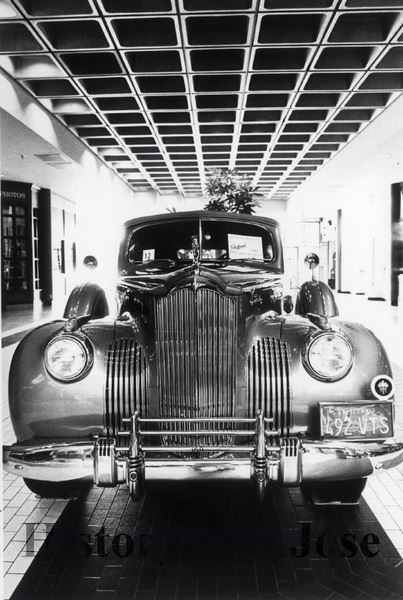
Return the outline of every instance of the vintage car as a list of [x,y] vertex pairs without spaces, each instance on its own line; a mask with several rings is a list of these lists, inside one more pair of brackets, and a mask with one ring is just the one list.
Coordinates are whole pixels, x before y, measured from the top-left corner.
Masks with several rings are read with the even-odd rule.
[[[302,486],[316,503],[356,504],[373,468],[387,468],[403,461],[403,444],[394,438],[394,388],[390,364],[380,341],[363,326],[340,319],[331,288],[313,277],[300,287],[294,307],[290,296],[283,294],[283,256],[278,224],[271,218],[199,211],[138,218],[127,222],[119,256],[116,315],[110,317],[105,292],[93,282],[75,287],[68,300],[63,319],[39,326],[21,341],[13,358],[10,375],[10,413],[18,442],[4,449],[5,469],[24,478],[29,488],[42,496],[63,497],[74,495],[90,483],[106,487],[126,483],[134,500],[139,498],[148,479],[184,479],[251,478],[262,497],[267,485]],[[315,255],[308,260],[315,265]]]

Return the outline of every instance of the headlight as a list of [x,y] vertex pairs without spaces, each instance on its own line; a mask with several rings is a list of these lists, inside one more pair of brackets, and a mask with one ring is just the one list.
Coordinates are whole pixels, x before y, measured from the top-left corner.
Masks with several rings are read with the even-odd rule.
[[66,335],[61,335],[51,340],[46,347],[44,358],[46,368],[50,375],[59,380],[64,381],[72,381],[77,379],[85,373],[90,367],[92,363],[92,357],[87,344],[79,338]]
[[352,364],[353,356],[351,347],[348,341],[342,335],[332,332],[326,332],[315,336],[309,344],[305,356],[305,365],[314,377],[322,380],[333,381],[340,379],[346,375],[350,369]]

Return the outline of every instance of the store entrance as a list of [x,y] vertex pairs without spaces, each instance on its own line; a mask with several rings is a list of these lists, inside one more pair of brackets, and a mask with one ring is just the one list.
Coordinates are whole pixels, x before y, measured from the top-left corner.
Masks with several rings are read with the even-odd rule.
[[31,192],[31,185],[15,184],[12,189],[6,185],[2,186],[1,194],[2,202],[2,278],[3,306],[19,304],[29,304],[33,302],[33,268],[32,245],[32,222],[31,213],[32,209]]

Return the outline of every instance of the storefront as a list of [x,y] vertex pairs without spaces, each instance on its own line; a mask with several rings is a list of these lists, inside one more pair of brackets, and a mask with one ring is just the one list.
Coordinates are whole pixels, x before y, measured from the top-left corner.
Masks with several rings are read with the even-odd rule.
[[31,305],[41,302],[46,306],[51,305],[54,299],[66,296],[68,276],[74,272],[76,264],[76,244],[75,240],[76,216],[74,204],[65,199],[52,195],[50,190],[37,187],[33,184],[3,180],[1,184],[2,216],[2,308],[6,309],[16,305]]

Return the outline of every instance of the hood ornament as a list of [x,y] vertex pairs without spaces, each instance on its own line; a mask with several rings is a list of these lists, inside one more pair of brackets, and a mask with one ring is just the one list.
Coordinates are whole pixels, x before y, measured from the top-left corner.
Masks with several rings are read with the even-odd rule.
[[198,278],[200,271],[200,246],[198,236],[194,235],[192,238],[192,258],[193,266],[195,267],[193,279],[193,287],[196,292],[198,285]]
[[199,265],[200,257],[200,247],[198,237],[194,235],[193,237],[192,235],[192,250],[193,264],[198,265]]

